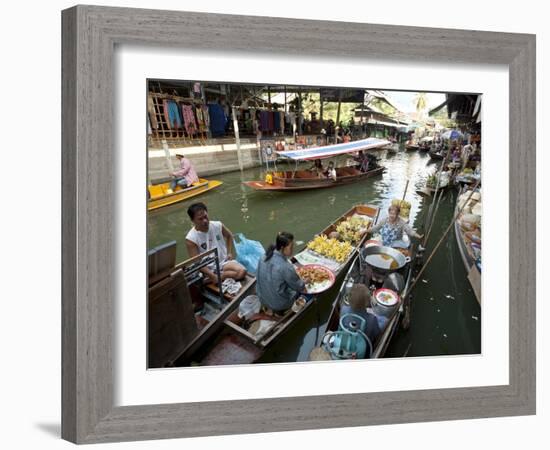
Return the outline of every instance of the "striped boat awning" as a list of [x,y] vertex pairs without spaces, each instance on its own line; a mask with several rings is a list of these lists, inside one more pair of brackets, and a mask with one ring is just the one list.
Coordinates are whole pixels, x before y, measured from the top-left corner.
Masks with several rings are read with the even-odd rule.
[[310,148],[301,150],[285,151],[276,151],[280,155],[295,160],[308,160],[323,159],[342,154],[358,152],[359,151],[380,148],[390,144],[392,144],[387,140],[375,138],[369,138],[351,142]]

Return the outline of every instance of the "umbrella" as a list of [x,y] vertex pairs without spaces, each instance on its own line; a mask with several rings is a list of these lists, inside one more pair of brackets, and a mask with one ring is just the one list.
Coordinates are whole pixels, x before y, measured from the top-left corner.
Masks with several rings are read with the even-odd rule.
[[444,133],[443,133],[442,137],[445,139],[454,140],[459,139],[463,137],[463,134],[460,132],[456,130],[449,130]]

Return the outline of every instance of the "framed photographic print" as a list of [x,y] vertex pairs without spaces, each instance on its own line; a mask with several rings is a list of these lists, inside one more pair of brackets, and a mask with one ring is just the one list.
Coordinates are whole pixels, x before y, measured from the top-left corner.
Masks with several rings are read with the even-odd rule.
[[[535,82],[535,37],[527,35],[85,6],[63,11],[63,438],[79,443],[200,436],[527,414],[535,412]],[[329,31],[334,39],[319,39]]]

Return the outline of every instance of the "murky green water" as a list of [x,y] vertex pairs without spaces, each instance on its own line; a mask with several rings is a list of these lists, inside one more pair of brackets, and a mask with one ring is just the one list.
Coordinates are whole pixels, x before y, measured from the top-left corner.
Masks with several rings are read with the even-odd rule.
[[[246,237],[259,241],[265,246],[272,242],[279,231],[291,231],[298,243],[306,242],[315,234],[355,204],[368,203],[383,207],[381,217],[385,216],[387,208],[393,198],[401,198],[408,179],[409,183],[406,199],[412,203],[411,218],[415,227],[421,227],[430,202],[417,194],[416,190],[422,187],[427,177],[436,170],[436,165],[428,163],[428,155],[416,152],[400,152],[395,154],[379,152],[382,162],[388,169],[383,175],[350,185],[311,191],[287,193],[273,193],[257,192],[242,185],[241,181],[261,178],[261,168],[226,174],[218,177],[224,184],[211,192],[149,214],[148,227],[149,248],[171,240],[176,240],[178,244],[177,261],[186,259],[185,236],[191,225],[185,210],[192,202],[201,201],[208,205],[210,219],[220,220],[235,233],[244,233]],[[480,307],[472,293],[454,236],[451,231],[415,288],[410,330],[397,333],[387,353],[390,357],[465,354],[481,353],[481,318]],[[337,290],[336,285],[318,308],[311,308],[308,314],[262,358],[266,362],[307,360],[310,351],[322,337],[333,299]],[[439,239],[452,218],[455,201],[455,192],[450,192],[442,199],[435,224],[431,233],[426,255]]]

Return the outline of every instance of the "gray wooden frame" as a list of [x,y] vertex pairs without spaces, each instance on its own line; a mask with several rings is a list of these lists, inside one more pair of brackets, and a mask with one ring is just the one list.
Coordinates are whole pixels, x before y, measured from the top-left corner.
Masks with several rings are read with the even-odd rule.
[[[86,6],[78,6],[62,12],[62,120],[62,234],[62,438],[78,443],[86,443],[247,433],[531,414],[535,413],[535,43],[535,35],[380,25]],[[114,407],[112,357],[114,284],[113,235],[114,192],[113,171],[116,150],[113,144],[113,47],[120,43],[272,54],[312,55],[334,59],[371,57],[444,63],[448,61],[478,64],[503,64],[509,67],[510,97],[510,236],[523,236],[522,240],[510,239],[510,343],[510,380],[508,385],[484,387],[252,400]]]

